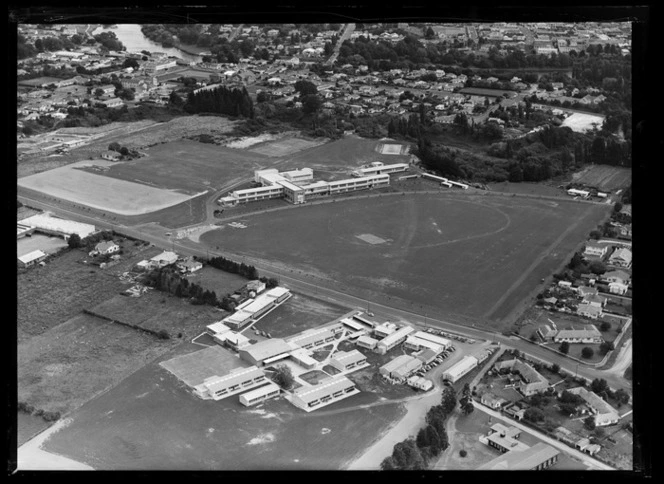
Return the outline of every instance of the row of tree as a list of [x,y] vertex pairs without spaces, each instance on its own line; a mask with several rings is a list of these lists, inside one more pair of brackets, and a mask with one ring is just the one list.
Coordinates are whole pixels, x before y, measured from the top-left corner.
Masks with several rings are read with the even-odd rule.
[[452,387],[447,387],[443,393],[441,403],[430,408],[425,417],[426,426],[420,429],[415,439],[410,438],[398,443],[394,446],[392,454],[384,459],[381,464],[381,470],[425,470],[429,462],[440,455],[449,445],[449,441],[445,426],[447,418],[454,410],[457,404],[456,395]]
[[221,256],[211,258],[207,261],[209,265],[217,269],[227,272],[237,274],[250,280],[259,279],[259,273],[255,267],[244,263],[238,263],[229,259],[227,259]]

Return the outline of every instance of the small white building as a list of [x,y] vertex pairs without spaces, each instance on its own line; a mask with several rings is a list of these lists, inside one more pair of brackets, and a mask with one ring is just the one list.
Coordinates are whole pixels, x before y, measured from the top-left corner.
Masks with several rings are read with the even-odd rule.
[[240,403],[246,406],[250,406],[258,404],[272,398],[278,397],[281,391],[279,386],[273,383],[268,384],[240,395],[239,399]]
[[446,380],[452,383],[454,383],[468,373],[478,365],[478,359],[472,356],[465,356],[454,365],[446,370],[443,374],[443,380]]
[[359,337],[356,342],[356,345],[363,348],[371,350],[375,350],[378,343],[378,340],[366,335]]
[[115,242],[111,241],[105,241],[98,243],[95,247],[94,251],[91,252],[90,255],[106,255],[115,253],[120,251],[120,247]]

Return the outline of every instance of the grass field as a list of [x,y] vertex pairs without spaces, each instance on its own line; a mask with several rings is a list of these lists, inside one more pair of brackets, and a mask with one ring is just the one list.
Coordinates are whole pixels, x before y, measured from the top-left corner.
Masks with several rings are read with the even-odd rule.
[[573,181],[595,187],[601,190],[605,190],[610,192],[622,188],[626,188],[631,184],[632,174],[631,168],[626,168],[602,165],[592,165],[573,175]]
[[289,156],[306,149],[321,145],[327,140],[324,139],[312,140],[300,138],[292,138],[282,139],[264,142],[249,148],[249,151],[271,157],[280,157]]
[[563,121],[562,126],[571,128],[574,132],[586,132],[592,130],[595,125],[600,129],[604,120],[604,116],[581,113],[574,113]]
[[310,167],[314,172],[314,178],[318,177],[316,171],[336,170],[347,171],[377,160],[388,164],[409,162],[409,155],[385,155],[376,151],[376,147],[384,142],[379,140],[365,139],[353,136],[346,137],[304,150],[290,156],[283,164],[289,168]]
[[500,182],[502,183],[496,183],[488,184],[489,189],[493,191],[500,192],[548,196],[558,196],[565,195],[563,190],[552,186],[541,184],[523,182],[525,183]]
[[[18,187],[22,187],[40,192],[52,197],[60,198],[71,202],[114,213],[125,215],[140,215],[176,205],[190,199],[195,193],[187,194],[179,193],[171,189],[163,189],[144,183],[150,180],[141,180],[135,176],[130,180],[115,179],[101,174],[108,173],[112,168],[105,172],[91,171],[83,166],[92,165],[107,167],[112,167],[108,162],[101,160],[93,162],[85,161],[58,168],[19,179],[17,183]],[[196,193],[204,192],[206,188],[201,188]]]
[[47,429],[52,423],[50,422],[46,422],[43,418],[21,412],[17,413],[16,428],[17,447],[19,447],[36,435]]
[[291,336],[308,329],[314,328],[328,323],[350,311],[350,309],[297,293],[293,293],[291,298],[263,318],[254,325],[256,329],[269,332],[271,336],[281,338]]
[[[105,270],[81,263],[89,258],[83,250],[66,251],[56,257],[43,267],[36,267],[17,275],[17,334],[19,343],[32,336],[38,335],[66,321],[79,313],[82,309],[91,307],[118,294],[129,286],[117,278],[118,274],[129,269],[133,264],[144,258],[151,257],[160,251],[153,248],[145,249],[137,249],[137,253],[132,256],[127,253],[124,262]],[[121,244],[128,252],[130,246]]]
[[137,160],[112,164],[109,170],[102,174],[106,177],[135,182],[164,189],[179,190],[192,194],[212,189],[219,189],[224,186],[253,176],[253,170],[268,166],[273,163],[265,155],[189,140],[179,140],[153,146],[145,150],[148,156]]
[[[72,415],[72,423],[51,437],[44,445],[44,449],[84,462],[98,469],[122,470],[127,469],[227,470],[236,469],[340,469],[343,464],[369,445],[375,436],[403,414],[400,404],[333,412],[345,408],[334,404],[324,409],[330,411],[306,413],[294,407],[283,399],[273,400],[256,407],[246,408],[239,403],[236,395],[220,401],[202,400],[191,394],[181,382],[155,362],[139,370],[99,398],[89,402]],[[351,403],[362,394],[346,399]],[[172,353],[162,358],[171,359]]]
[[231,294],[245,285],[249,280],[239,275],[223,271],[204,264],[204,267],[198,271],[187,276],[187,280],[191,283],[195,283],[208,290],[214,291],[219,298],[227,294]]
[[49,411],[58,411],[64,414],[78,407],[93,396],[117,383],[138,368],[171,348],[177,342],[160,340],[155,337],[87,315],[81,314],[58,326],[18,344],[17,353],[17,365],[18,401],[24,401],[36,407]]
[[[590,228],[595,226],[605,214],[606,207],[578,203],[496,197],[408,194],[408,196],[385,196],[369,199],[354,199],[251,216],[247,216],[249,228],[232,232],[215,230],[202,235],[200,241],[211,246],[223,246],[231,252],[277,262],[305,274],[312,268],[327,275],[344,291],[360,289],[379,300],[398,298],[416,305],[426,305],[475,318],[502,319],[569,255]],[[356,237],[368,233],[388,242],[381,244],[370,244]]]
[[227,313],[206,305],[195,306],[188,303],[185,299],[177,298],[152,289],[138,298],[117,295],[89,309],[96,314],[155,332],[165,329],[174,339],[181,332],[184,339],[191,339],[204,331],[206,326],[223,318]]

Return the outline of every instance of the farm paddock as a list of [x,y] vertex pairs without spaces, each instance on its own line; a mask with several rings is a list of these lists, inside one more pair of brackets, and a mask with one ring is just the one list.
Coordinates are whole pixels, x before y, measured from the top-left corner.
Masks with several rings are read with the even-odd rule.
[[[248,227],[240,231],[210,231],[199,237],[202,243],[211,247],[224,246],[229,252],[267,261],[276,261],[306,275],[311,269],[329,276],[335,289],[357,292],[379,301],[400,299],[413,308],[428,305],[443,311],[479,319],[486,318],[496,325],[546,277],[565,260],[589,230],[603,218],[608,207],[562,200],[555,202],[520,198],[516,202],[509,197],[461,195],[435,194],[384,195],[376,198],[339,200],[335,203],[306,206],[264,214],[247,215]],[[380,244],[370,244],[357,237],[368,233],[387,242]]]

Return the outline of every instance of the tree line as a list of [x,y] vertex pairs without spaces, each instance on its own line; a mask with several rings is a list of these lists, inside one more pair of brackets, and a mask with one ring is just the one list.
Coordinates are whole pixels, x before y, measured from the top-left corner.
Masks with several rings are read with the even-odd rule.
[[227,259],[221,256],[211,258],[207,261],[209,265],[220,270],[231,273],[238,274],[250,280],[259,279],[259,273],[255,267],[244,263],[238,263],[229,259]]
[[420,429],[415,439],[410,438],[396,444],[393,448],[392,454],[384,459],[380,466],[382,470],[421,470],[426,469],[429,463],[449,447],[449,441],[445,426],[447,418],[454,410],[457,404],[456,394],[452,387],[447,387],[442,395],[441,403],[430,408],[425,417],[426,426]]
[[202,113],[213,113],[224,114],[232,116],[241,116],[247,118],[254,118],[254,108],[253,103],[245,87],[241,89],[235,88],[229,88],[225,86],[220,86],[215,89],[201,91],[197,93],[189,92],[184,108],[186,112],[191,114]]

